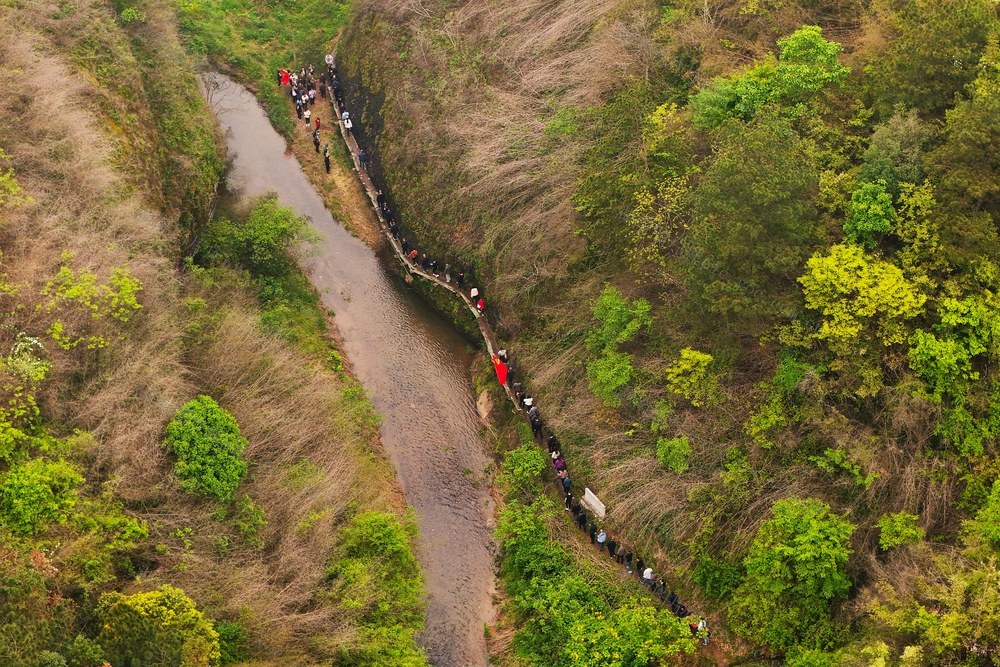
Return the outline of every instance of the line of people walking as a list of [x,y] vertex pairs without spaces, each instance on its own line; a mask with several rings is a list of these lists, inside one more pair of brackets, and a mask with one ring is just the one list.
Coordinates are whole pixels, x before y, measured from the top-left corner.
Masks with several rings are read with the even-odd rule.
[[[563,494],[565,509],[570,512],[577,527],[586,534],[599,551],[624,567],[628,573],[634,575],[679,618],[691,618],[690,629],[707,645],[710,635],[706,619],[693,615],[663,578],[656,575],[651,564],[644,561],[633,548],[600,525],[596,515],[591,515],[579,500],[557,436],[544,427],[539,406],[526,390],[506,349],[501,349],[493,356],[499,380],[528,420],[536,443],[547,447],[555,480]],[[468,284],[467,271],[447,263],[441,263],[421,251],[401,230],[399,221],[382,190],[372,184],[374,208],[393,241],[394,249],[411,270],[446,287],[461,297],[480,319],[486,315],[486,301],[478,286]],[[308,112],[314,105],[316,95],[334,104],[341,124],[349,137],[354,124],[345,107],[343,88],[338,78],[333,56],[329,53],[325,59],[327,70],[317,83],[312,65],[302,68],[297,75],[284,70],[278,70],[279,83],[289,86],[298,117],[309,124]],[[359,172],[368,172],[368,154],[359,144],[356,155]],[[321,123],[317,117],[312,133],[314,146],[319,153]],[[488,322],[481,319],[480,325],[489,344],[494,335]],[[326,172],[330,172],[329,144],[322,149]]]

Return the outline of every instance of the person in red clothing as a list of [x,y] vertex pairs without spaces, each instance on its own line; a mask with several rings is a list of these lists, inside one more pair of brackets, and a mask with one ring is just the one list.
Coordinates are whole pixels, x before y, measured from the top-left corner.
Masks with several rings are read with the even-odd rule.
[[321,125],[321,120],[318,118],[316,118],[315,121],[315,129],[318,131],[320,129]]
[[480,297],[476,303],[476,307],[480,314],[484,313],[485,307],[485,303],[484,299]]

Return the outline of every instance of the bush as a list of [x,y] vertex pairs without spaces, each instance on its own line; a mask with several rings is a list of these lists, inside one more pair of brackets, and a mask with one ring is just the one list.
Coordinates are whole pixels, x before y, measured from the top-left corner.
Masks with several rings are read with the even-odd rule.
[[605,350],[602,355],[587,362],[586,368],[589,386],[592,392],[603,401],[606,406],[617,407],[621,405],[620,390],[626,386],[633,378],[635,374],[631,355],[613,350]]
[[762,523],[743,563],[748,575],[736,591],[730,604],[730,621],[734,630],[747,639],[783,652],[811,636],[812,643],[821,643],[829,631],[830,605],[849,591],[850,582],[844,571],[850,553],[849,540],[855,526],[831,512],[826,503],[813,499],[782,499],[773,504],[771,518]]
[[186,667],[204,667],[220,664],[219,636],[212,624],[196,607],[195,603],[180,589],[167,585],[163,585],[155,590],[128,595],[114,592],[101,595],[96,611],[101,627],[98,641],[104,649],[107,660],[114,665],[142,665],[146,667],[165,667],[179,665]]
[[505,453],[498,478],[498,482],[507,497],[514,497],[537,494],[541,489],[541,477],[546,469],[548,461],[544,452],[532,444],[525,443],[518,448]]
[[14,534],[33,535],[38,533],[50,522],[64,523],[77,502],[76,489],[85,480],[72,464],[63,460],[53,461],[37,458],[15,466],[4,475],[0,484],[0,510],[3,522]]
[[702,406],[714,398],[717,390],[717,379],[709,370],[713,359],[712,355],[688,348],[681,350],[679,361],[666,369],[667,385],[674,393],[684,397],[697,407]]
[[414,635],[423,625],[423,579],[411,545],[416,530],[412,523],[403,524],[392,514],[372,511],[357,515],[343,532],[336,554],[327,569],[328,590],[326,594],[343,607],[356,610],[363,632],[362,644],[340,660],[338,664],[403,665],[423,666],[428,663],[415,644]]
[[177,458],[175,470],[182,481],[181,486],[188,491],[202,493],[224,502],[230,501],[247,471],[247,464],[243,457],[247,442],[240,434],[238,425],[234,417],[208,396],[201,395],[188,403],[179,411],[167,426],[165,445]]
[[228,665],[249,661],[250,653],[248,645],[249,633],[247,629],[240,621],[216,620],[213,625],[219,637],[220,655],[219,665]]
[[245,221],[237,222],[223,219],[212,223],[206,231],[200,252],[210,263],[231,262],[242,266],[256,276],[282,277],[293,269],[291,251],[300,240],[311,237],[307,220],[289,207],[280,205],[274,196],[258,199]]
[[689,458],[691,451],[691,445],[689,440],[685,435],[671,439],[661,438],[657,440],[656,453],[660,465],[675,473],[683,473],[689,468]]
[[918,516],[904,512],[899,512],[892,514],[886,514],[879,518],[877,524],[880,532],[879,539],[879,546],[884,551],[900,546],[921,541],[924,537],[924,530],[917,525]]
[[255,548],[262,549],[265,544],[260,532],[267,524],[267,518],[264,509],[258,505],[247,495],[243,495],[235,503],[232,521],[237,530],[246,542]]
[[635,377],[631,355],[618,351],[620,345],[631,340],[641,330],[649,327],[652,323],[649,303],[643,299],[628,302],[618,289],[608,286],[593,306],[593,317],[601,323],[591,331],[586,340],[587,347],[593,356],[587,363],[587,374],[591,391],[610,407],[621,406],[620,390]]
[[702,555],[697,559],[691,578],[704,590],[706,595],[716,600],[722,600],[727,599],[743,580],[744,575],[742,566],[738,563],[732,563],[725,561],[717,560],[706,555]]
[[1000,480],[996,480],[993,485],[986,503],[978,512],[975,519],[971,524],[978,536],[992,548],[1000,550]]

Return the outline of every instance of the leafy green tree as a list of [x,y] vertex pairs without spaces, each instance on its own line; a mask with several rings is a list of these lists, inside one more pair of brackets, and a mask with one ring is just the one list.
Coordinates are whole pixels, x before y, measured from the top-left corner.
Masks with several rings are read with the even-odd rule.
[[285,275],[292,267],[292,251],[299,241],[315,238],[305,218],[297,214],[289,207],[280,205],[274,195],[258,199],[244,222],[236,222],[224,219],[211,224],[206,231],[199,252],[200,258],[216,264],[226,262],[235,263],[245,268],[256,276],[275,277]]
[[760,319],[765,329],[770,318],[794,314],[797,307],[795,279],[803,263],[820,238],[812,202],[818,188],[818,173],[809,152],[786,121],[763,115],[748,125],[736,122],[727,123],[719,129],[715,155],[693,193],[694,215],[684,246],[685,275],[693,296],[711,312],[742,317],[745,327]]
[[718,379],[711,369],[713,358],[710,354],[689,348],[683,348],[680,353],[679,360],[666,369],[667,386],[672,392],[685,398],[697,407],[703,406],[714,398],[717,392]]
[[852,194],[848,215],[844,223],[845,235],[849,240],[872,250],[877,244],[879,239],[893,230],[897,219],[892,197],[886,188],[885,181],[875,183],[861,183]]
[[834,245],[827,255],[815,254],[806,264],[807,271],[799,280],[803,287],[806,306],[819,312],[823,319],[815,338],[827,342],[835,353],[846,358],[856,354],[861,348],[876,342],[886,346],[901,343],[906,339],[906,322],[922,313],[926,298],[915,285],[906,279],[901,270],[888,262],[867,256],[860,247],[853,245]]
[[1000,142],[1000,70],[1000,38],[994,33],[979,64],[979,74],[968,88],[968,99],[958,102],[953,109],[947,110],[943,143],[928,157],[935,176],[947,198],[969,209],[990,211],[995,221],[1000,215],[1000,151],[996,150]]
[[971,524],[978,536],[986,543],[995,549],[1000,550],[1000,480],[996,480],[992,487],[986,503],[978,512],[974,520]]
[[651,606],[626,606],[613,609],[608,614],[600,613],[580,616],[570,627],[568,640],[562,648],[562,652],[566,659],[562,664],[574,667],[644,667],[655,664],[670,656],[693,653],[696,647],[686,621],[663,609],[658,610]]
[[908,0],[896,17],[897,37],[890,42],[885,52],[866,69],[878,103],[887,111],[899,103],[928,115],[938,115],[954,103],[955,98],[975,76],[976,68],[986,43],[990,22],[996,8],[992,0]]
[[731,625],[740,635],[754,642],[782,651],[806,640],[821,641],[827,634],[832,604],[846,595],[851,586],[844,570],[850,554],[849,542],[854,526],[830,511],[829,507],[819,500],[790,498],[777,501],[772,507],[772,517],[762,523],[744,561],[747,576],[735,593],[729,607]]
[[689,464],[689,459],[692,448],[689,439],[685,436],[667,439],[663,438],[658,439],[656,447],[657,458],[660,465],[675,473],[682,473],[688,470]]
[[946,338],[942,339],[929,332],[918,330],[910,337],[911,346],[908,354],[910,367],[922,379],[927,383],[933,397],[939,401],[944,394],[949,393],[955,395],[962,395],[970,380],[978,379],[979,373],[972,370],[972,361],[969,352],[960,342]]
[[927,147],[934,135],[930,126],[919,118],[915,110],[905,111],[899,110],[885,122],[876,126],[863,156],[864,161],[859,174],[860,180],[868,182],[884,182],[886,189],[896,201],[901,193],[901,184],[906,183],[917,185],[923,184],[926,174],[924,165]]
[[101,628],[98,640],[108,660],[117,667],[207,667],[220,664],[219,639],[211,621],[205,617],[192,600],[180,589],[165,584],[154,590],[127,595],[116,592],[103,594],[98,603],[96,612]]
[[524,443],[519,447],[505,454],[497,480],[500,487],[508,497],[529,496],[537,490],[542,474],[546,471],[548,464],[545,454],[532,443]]
[[903,512],[881,515],[876,524],[879,529],[879,546],[884,551],[901,546],[918,542],[924,538],[924,531],[917,523],[919,516]]
[[175,471],[181,479],[181,486],[187,491],[203,493],[225,503],[231,500],[238,486],[247,473],[248,467],[243,455],[248,443],[241,435],[235,418],[208,396],[202,394],[182,407],[167,426],[165,443],[169,451],[176,456]]
[[77,502],[76,488],[85,480],[74,465],[64,460],[49,460],[42,458],[35,458],[14,466],[0,478],[0,518],[5,526],[17,535],[34,535],[44,529],[47,524],[52,522],[65,523]]
[[631,340],[640,330],[649,328],[652,323],[649,303],[644,298],[628,302],[617,288],[608,286],[594,304],[593,316],[600,324],[591,331],[585,342],[592,356],[587,363],[587,373],[591,390],[609,406],[619,406],[621,402],[620,392],[635,376],[631,356],[618,350],[620,345]]
[[715,127],[732,118],[749,121],[767,105],[774,105],[782,109],[802,104],[831,84],[841,83],[850,70],[841,65],[837,58],[842,46],[822,38],[822,29],[816,26],[804,26],[786,38],[778,40],[779,54],[776,60],[772,55],[745,72],[714,80],[711,85],[692,97],[689,104],[693,112],[692,122],[701,127]]

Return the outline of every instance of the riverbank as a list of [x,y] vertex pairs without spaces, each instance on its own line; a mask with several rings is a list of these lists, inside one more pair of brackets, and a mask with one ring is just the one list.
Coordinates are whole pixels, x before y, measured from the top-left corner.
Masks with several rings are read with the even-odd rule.
[[472,359],[466,343],[384,269],[374,251],[335,221],[304,173],[250,93],[226,79],[218,91],[218,114],[227,131],[234,156],[231,183],[247,197],[276,191],[278,199],[309,219],[320,240],[300,259],[326,307],[332,311],[348,357],[381,417],[381,440],[395,468],[408,502],[414,507],[420,529],[417,545],[427,588],[427,623],[421,641],[433,664],[462,666],[486,664],[484,626],[492,622],[493,564],[492,540],[488,528],[493,513],[486,475],[490,462],[485,449],[467,375]]

